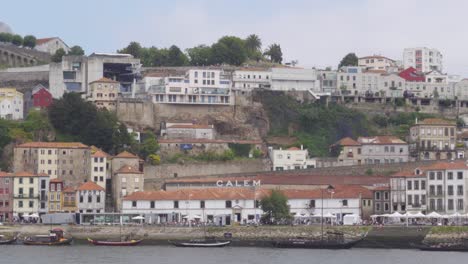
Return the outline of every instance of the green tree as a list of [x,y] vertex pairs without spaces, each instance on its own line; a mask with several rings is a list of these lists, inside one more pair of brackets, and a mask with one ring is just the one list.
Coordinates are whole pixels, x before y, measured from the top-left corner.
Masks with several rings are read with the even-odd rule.
[[128,46],[121,50],[116,51],[119,53],[126,54],[130,54],[136,58],[141,58],[142,52],[142,46],[137,42],[130,42]]
[[3,32],[1,33],[0,34],[0,42],[4,42],[11,43],[13,36],[13,35],[9,33],[5,33]]
[[225,150],[221,156],[221,160],[225,161],[234,160],[236,155],[235,154],[233,150],[229,149]]
[[24,36],[23,42],[23,46],[25,47],[34,48],[36,45],[36,37],[31,35],[26,35],[28,36]]
[[160,165],[161,161],[161,159],[160,155],[154,154],[150,154],[148,157],[149,161],[151,165]]
[[150,132],[145,134],[146,137],[142,143],[140,147],[140,153],[139,151],[140,157],[141,157],[146,160],[149,155],[154,154],[159,150],[159,145],[156,139],[156,136],[152,133]]
[[245,47],[248,51],[252,52],[261,50],[262,42],[258,35],[254,34],[250,34],[245,40]]
[[340,62],[338,68],[340,68],[344,66],[358,66],[358,58],[355,53],[348,53]]
[[159,52],[157,48],[153,46],[149,48],[143,48],[141,52],[141,61],[142,65],[146,67],[150,67],[154,65],[153,64],[156,54]]
[[165,66],[168,64],[169,58],[169,51],[166,49],[158,49],[154,54],[152,66],[158,67],[161,66]]
[[197,66],[206,66],[211,64],[212,53],[211,48],[211,47],[204,45],[200,45],[186,50],[190,60],[190,65]]
[[173,45],[169,48],[168,53],[168,59],[167,66],[184,66],[188,64],[188,59],[187,57],[177,46]]
[[282,222],[286,220],[290,220],[291,216],[290,213],[290,209],[287,203],[288,201],[287,197],[279,190],[272,190],[270,195],[263,198],[260,202],[261,209],[263,210],[264,214],[262,218],[263,222],[270,224]]
[[11,43],[17,46],[22,46],[23,44],[23,38],[19,35],[13,35],[12,40],[11,38]]
[[70,52],[67,54],[70,55],[81,56],[85,54],[85,53],[81,46],[76,45],[72,47],[71,46]]
[[219,39],[217,43],[213,44],[211,48],[212,50],[212,64],[226,64],[239,66],[245,62],[247,58],[247,53],[244,45],[244,41],[238,37],[230,36],[225,36]]
[[268,48],[264,54],[265,55],[269,57],[272,62],[281,64],[283,59],[282,55],[283,56],[281,48],[279,44],[271,44]]
[[62,60],[62,58],[65,54],[66,56],[66,53],[63,48],[59,48],[51,58],[51,61],[57,63],[61,62]]

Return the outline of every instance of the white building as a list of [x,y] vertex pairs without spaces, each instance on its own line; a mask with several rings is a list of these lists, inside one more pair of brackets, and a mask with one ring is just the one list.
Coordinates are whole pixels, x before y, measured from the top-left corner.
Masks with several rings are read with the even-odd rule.
[[216,132],[214,126],[214,125],[195,124],[191,122],[178,123],[174,122],[163,122],[161,125],[161,137],[169,139],[215,139]]
[[91,163],[90,174],[90,181],[95,183],[101,187],[105,189],[106,187],[106,180],[111,178],[110,167],[110,160],[109,162],[110,155],[99,149],[93,146],[91,148],[91,160],[90,165]]
[[148,95],[154,103],[161,104],[179,104],[202,105],[230,105],[234,104],[234,98],[231,92],[231,82],[229,78],[221,69],[206,69],[194,69],[188,70],[184,76],[172,76],[164,78],[164,86],[161,85],[153,88],[148,91]]
[[[233,223],[239,223],[244,224],[254,222],[258,222],[263,213],[258,201],[270,194],[271,190],[247,188],[226,188],[197,189],[187,189],[171,191],[137,192],[124,198],[122,213],[128,213],[145,215],[146,220],[155,223],[196,221],[213,223],[217,225],[229,225]],[[325,190],[318,189],[310,190],[298,190],[286,189],[281,191],[287,197],[291,214],[297,216],[310,216],[324,214],[331,214],[336,215],[339,221],[346,215],[352,214],[358,216],[362,216],[363,209],[361,200],[366,199],[372,199],[372,193],[364,187],[351,185],[347,186],[335,186],[333,193],[329,193]]]
[[358,66],[365,67],[366,70],[383,70],[387,71],[391,69],[396,67],[396,65],[395,61],[386,57],[379,55],[374,55],[372,56],[368,56],[362,57],[358,59]]
[[403,171],[392,175],[390,183],[391,185],[391,196],[392,210],[404,213],[405,212],[420,212],[427,213],[427,181],[426,174],[421,169],[417,168],[413,170]]
[[318,70],[318,79],[320,80],[321,88],[321,92],[328,93],[332,93],[336,92],[337,88],[337,71],[329,70]]
[[409,162],[409,148],[408,143],[394,136],[376,136],[374,137],[359,137],[357,142],[361,144],[361,158],[365,164],[383,164],[394,163]]
[[80,213],[101,213],[105,211],[105,189],[93,182],[85,182],[77,188],[77,207]]
[[282,91],[303,91],[320,92],[320,80],[318,80],[317,71],[314,69],[286,68],[271,68],[271,90]]
[[0,88],[0,118],[4,119],[13,120],[18,120],[23,119],[23,109],[24,107],[23,94],[19,92],[14,88]]
[[311,168],[316,168],[316,160],[309,158],[308,150],[303,148],[301,144],[301,148],[293,147],[284,150],[280,148],[281,149],[273,149],[271,146],[269,149],[269,155],[272,162],[272,171],[295,170]]
[[408,48],[404,49],[403,56],[403,63],[405,69],[410,67],[414,68],[420,72],[429,72],[433,70],[443,71],[443,57],[441,53],[436,49],[432,49],[425,47],[418,47],[416,48]]
[[39,51],[46,52],[50,54],[55,54],[55,52],[59,49],[63,49],[66,53],[70,52],[70,47],[62,40],[58,37],[53,37],[49,38],[45,38],[37,39],[36,42],[36,46],[33,48]]
[[253,89],[270,89],[271,85],[271,71],[267,69],[257,68],[245,68],[243,69],[237,70],[233,72],[233,89],[237,90],[246,91],[250,91]]

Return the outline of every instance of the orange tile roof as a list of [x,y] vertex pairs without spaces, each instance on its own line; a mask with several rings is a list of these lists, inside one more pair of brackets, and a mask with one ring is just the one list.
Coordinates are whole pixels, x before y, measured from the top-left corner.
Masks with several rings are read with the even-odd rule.
[[101,157],[105,158],[110,157],[110,155],[102,150],[98,148],[95,146],[94,146],[89,147],[91,148],[91,156],[94,157]]
[[425,171],[434,170],[447,170],[468,169],[468,167],[466,161],[462,160],[458,160],[456,161],[446,161],[438,162],[434,164],[428,166],[424,168]]
[[197,129],[210,129],[214,127],[212,125],[194,124],[189,125],[179,124],[174,124],[176,125],[171,125],[167,127],[170,128],[180,128]]
[[120,169],[116,171],[116,173],[121,174],[143,174],[143,172],[139,171],[138,168],[133,167],[128,165],[125,165],[120,168]]
[[[234,200],[259,199],[270,194],[272,190],[266,189],[262,189],[254,190],[250,188],[220,188],[218,189],[212,188],[206,189],[185,189],[169,191],[135,192],[125,197],[124,200],[136,201],[137,200]],[[372,192],[368,189],[360,186],[342,185],[336,185],[333,194],[323,191],[324,198],[328,199],[331,197],[340,199],[349,198],[372,198]],[[320,199],[322,196],[322,189],[304,190],[285,189],[280,191],[289,199]]]
[[50,37],[48,38],[44,38],[36,39],[36,45],[41,45],[50,41],[58,37]]
[[407,178],[422,177],[426,177],[424,171],[425,170],[420,169],[420,171],[421,171],[419,175],[416,175],[415,170],[417,169],[412,169],[414,170],[405,170],[392,174],[391,177],[400,178],[402,177]]
[[42,173],[34,174],[30,172],[23,171],[21,172],[12,173],[11,175],[15,177],[48,177],[50,176],[44,173]]
[[76,142],[26,142],[28,143],[21,144],[16,147],[23,148],[89,148],[88,146],[83,144],[84,143]]
[[58,178],[54,178],[56,179],[52,179],[51,178],[50,183],[63,183],[63,180]]
[[358,138],[358,142],[362,144],[382,145],[394,144],[397,145],[407,144],[406,142],[402,140],[397,137],[393,136],[376,136],[374,137],[360,137]]
[[358,146],[362,145],[358,142],[349,137],[346,137],[338,141],[335,145],[348,146]]
[[97,83],[119,83],[119,82],[112,80],[108,78],[103,77],[99,79],[94,81],[90,82],[90,84]]
[[93,182],[89,181],[80,185],[77,189],[79,191],[105,191],[105,189]]
[[451,125],[455,126],[456,124],[456,122],[454,121],[447,120],[436,118],[428,118],[423,120],[422,120],[417,123],[416,125]]
[[10,174],[6,172],[0,171],[0,177],[11,177],[11,174]]
[[393,61],[395,61],[387,57],[379,55],[373,55],[371,56],[366,56],[358,58],[360,59],[373,59],[371,58],[378,59],[387,59]]
[[76,188],[72,186],[68,186],[64,188],[63,191],[64,192],[76,192]]
[[300,148],[296,147],[291,147],[286,150],[302,150]]
[[199,138],[201,139],[160,139],[159,138],[158,143],[166,144],[175,143],[179,143],[183,144],[184,143],[188,144],[193,143],[211,143],[226,144],[230,143],[237,144],[260,144],[263,142],[259,140],[232,140],[212,139],[205,139]]
[[113,158],[136,158],[138,159],[139,157],[127,151],[124,151],[120,153],[116,156]]

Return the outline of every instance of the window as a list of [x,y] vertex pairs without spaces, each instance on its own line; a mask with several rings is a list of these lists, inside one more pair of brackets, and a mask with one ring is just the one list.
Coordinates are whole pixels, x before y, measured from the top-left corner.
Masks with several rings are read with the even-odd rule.
[[429,192],[430,195],[435,195],[435,186],[433,185],[428,186],[430,187]]
[[462,180],[463,178],[463,172],[457,172],[457,178],[458,180]]
[[448,172],[447,179],[449,180],[453,180],[453,172]]
[[225,208],[232,208],[232,201],[225,201]]
[[442,195],[442,185],[437,185],[437,195]]
[[457,195],[463,195],[463,185],[458,185],[457,188]]
[[29,201],[29,208],[33,208],[34,206],[34,201]]
[[92,203],[92,196],[90,195],[88,195],[88,203]]
[[442,211],[443,207],[443,203],[442,199],[437,199],[437,209],[438,211]]
[[23,178],[19,178],[19,184],[23,184]]
[[448,199],[448,210],[453,210],[454,208],[454,200],[452,199]]
[[18,204],[19,208],[23,208],[23,201],[19,201]]
[[309,207],[310,208],[315,208],[316,206],[316,201],[314,200],[310,200]]
[[348,206],[348,200],[342,200],[342,206]]
[[458,199],[457,202],[457,210],[464,210],[464,206],[463,199]]
[[174,201],[173,204],[174,209],[175,208],[179,208],[179,201]]
[[200,208],[205,208],[205,201],[200,201]]
[[385,200],[389,200],[389,192],[384,192],[384,198]]
[[99,194],[96,196],[96,202],[99,203],[101,202],[101,198]]
[[453,185],[449,185],[448,188],[448,192],[447,190],[448,194],[449,196],[450,194],[450,196],[454,194],[454,192]]
[[412,195],[408,195],[407,199],[407,203],[408,205],[412,205]]
[[415,195],[414,198],[414,204],[417,206],[419,206],[420,202],[419,197],[419,195]]
[[150,204],[150,208],[154,209],[155,207],[155,201],[151,201]]
[[422,194],[424,195],[421,195],[421,203],[422,205],[426,205],[426,195]]
[[29,179],[29,183],[32,184],[34,183],[34,180],[31,176]]
[[419,190],[419,182],[420,181],[416,180],[414,182],[414,190]]
[[408,190],[412,190],[412,181],[407,181],[407,188]]
[[80,203],[83,203],[84,199],[83,195],[80,195],[79,200]]
[[435,178],[435,173],[434,172],[430,172],[429,175],[430,180],[434,180]]
[[421,190],[426,190],[426,182],[427,181],[423,180],[421,182]]
[[381,196],[380,192],[376,192],[375,194],[376,200],[380,200]]
[[442,180],[442,172],[437,172],[437,180]]

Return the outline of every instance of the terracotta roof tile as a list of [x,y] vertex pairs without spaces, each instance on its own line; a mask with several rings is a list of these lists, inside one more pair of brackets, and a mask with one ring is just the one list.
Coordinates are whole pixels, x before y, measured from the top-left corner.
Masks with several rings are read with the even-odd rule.
[[292,151],[297,150],[302,150],[300,148],[296,147],[291,147],[286,150],[294,150]]
[[105,189],[93,182],[89,181],[87,182],[82,184],[76,189],[79,191],[105,191]]
[[42,173],[34,174],[30,172],[22,171],[23,172],[18,172],[10,174],[14,177],[48,177],[50,176],[44,173]]
[[176,124],[168,126],[168,130],[170,128],[180,128],[197,129],[212,129],[213,127],[212,125],[194,124],[189,125],[187,124]]
[[41,45],[50,41],[58,37],[51,37],[49,38],[44,38],[36,39],[36,45]]
[[348,146],[358,146],[362,145],[358,142],[349,137],[346,137],[338,141],[335,145]]
[[58,178],[54,178],[56,179],[52,179],[51,178],[50,183],[63,183],[63,180]]
[[124,151],[120,153],[116,156],[113,158],[136,158],[138,159],[139,157],[127,151]]
[[63,191],[64,192],[76,192],[76,188],[72,186],[68,186],[64,188]]
[[426,177],[424,172],[422,169],[418,169],[420,170],[420,174],[417,175],[415,171],[417,170],[415,169],[413,170],[405,170],[392,174],[392,177],[400,178],[402,177],[406,178],[423,177],[425,178]]
[[0,171],[0,177],[11,177],[12,175],[6,172]]
[[226,144],[230,143],[237,144],[260,144],[263,142],[259,140],[232,140],[212,139],[203,139],[199,138],[201,139],[159,139],[158,142],[163,144],[178,143],[184,144],[197,143],[211,143]]
[[425,171],[434,170],[447,170],[468,169],[468,167],[466,161],[462,160],[459,160],[455,161],[450,161],[438,162],[436,163],[423,168]]
[[358,140],[359,143],[364,144],[381,145],[386,144],[384,145],[393,144],[399,145],[403,144],[407,144],[406,142],[402,140],[397,137],[393,136],[377,136],[373,137],[359,137]]
[[125,165],[120,168],[120,169],[116,171],[116,173],[123,174],[143,174],[143,172],[139,171],[138,168],[133,167],[128,165]]
[[90,82],[90,84],[97,83],[119,83],[119,82],[112,80],[108,78],[102,77],[104,78],[101,78],[97,80]]
[[110,157],[110,155],[102,150],[94,146],[89,147],[91,148],[91,156],[94,157],[101,157],[105,158]]
[[395,61],[394,60],[384,56],[378,55],[374,55],[370,56],[366,56],[358,58],[360,59],[387,59],[391,61]]
[[83,144],[79,142],[26,142],[28,143],[21,144],[16,147],[23,148],[89,148],[88,146]]

